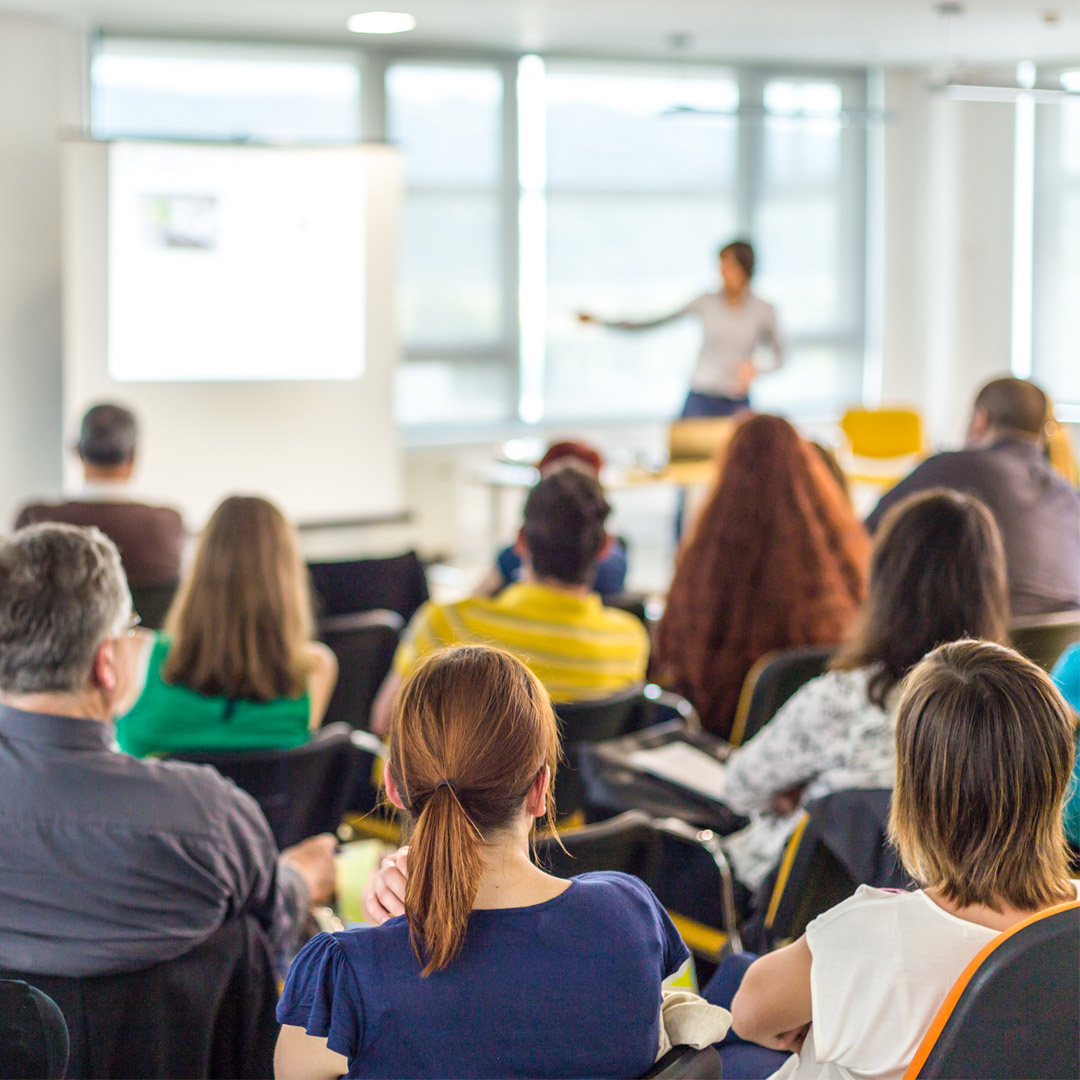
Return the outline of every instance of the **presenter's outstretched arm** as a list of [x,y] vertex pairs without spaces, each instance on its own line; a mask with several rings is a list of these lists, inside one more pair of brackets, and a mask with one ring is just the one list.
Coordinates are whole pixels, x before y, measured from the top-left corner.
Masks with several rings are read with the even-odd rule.
[[696,301],[692,301],[676,311],[656,319],[645,321],[615,321],[603,320],[588,312],[578,312],[577,317],[580,322],[588,324],[596,324],[609,328],[630,331],[649,330],[680,319],[691,312]]

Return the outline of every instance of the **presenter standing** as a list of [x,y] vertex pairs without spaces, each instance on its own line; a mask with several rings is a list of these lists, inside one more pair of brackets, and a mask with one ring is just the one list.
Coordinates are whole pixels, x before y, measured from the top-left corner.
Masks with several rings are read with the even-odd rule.
[[759,345],[768,345],[772,353],[772,365],[766,370],[775,370],[783,364],[784,352],[773,307],[753,293],[750,286],[755,264],[754,250],[748,242],[734,241],[719,250],[720,290],[699,296],[677,311],[660,318],[644,322],[621,321],[607,322],[587,313],[578,313],[580,321],[631,331],[652,329],[691,314],[699,317],[703,325],[703,341],[687,398],[681,414],[682,418],[729,416],[748,408],[750,387],[761,370],[755,363],[754,354]]

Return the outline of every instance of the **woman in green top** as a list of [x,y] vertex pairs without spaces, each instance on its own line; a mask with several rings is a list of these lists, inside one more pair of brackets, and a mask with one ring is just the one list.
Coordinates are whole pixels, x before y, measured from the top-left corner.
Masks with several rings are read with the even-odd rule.
[[139,757],[155,753],[286,748],[302,744],[321,722],[337,679],[336,658],[324,645],[312,641],[312,618],[308,580],[295,531],[273,504],[256,497],[229,497],[217,508],[201,538],[193,563],[170,610],[163,634],[143,633],[144,688],[135,704],[116,724],[120,748]]

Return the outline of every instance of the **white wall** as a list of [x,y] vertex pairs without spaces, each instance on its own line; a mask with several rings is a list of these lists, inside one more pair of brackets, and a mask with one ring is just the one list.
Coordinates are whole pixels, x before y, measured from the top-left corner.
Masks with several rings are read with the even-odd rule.
[[34,493],[55,490],[60,483],[62,451],[61,390],[61,252],[59,131],[63,125],[79,123],[80,36],[49,22],[0,14],[0,529],[8,528],[18,505]]
[[956,102],[930,92],[928,70],[890,70],[884,76],[884,106],[892,116],[885,128],[882,186],[882,402],[914,405],[922,409],[932,443],[957,443],[962,437],[971,400],[980,383],[1010,370],[1013,161],[1014,122],[1011,105]]

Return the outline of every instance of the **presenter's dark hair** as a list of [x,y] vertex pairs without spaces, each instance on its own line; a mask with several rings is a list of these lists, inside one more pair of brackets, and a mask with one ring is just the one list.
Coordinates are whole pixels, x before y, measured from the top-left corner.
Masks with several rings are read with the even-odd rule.
[[744,272],[748,280],[753,277],[756,259],[754,248],[749,242],[742,240],[735,240],[721,247],[718,253],[719,258],[729,256],[735,260]]
[[869,699],[882,709],[889,707],[891,694],[910,669],[938,645],[968,637],[1001,642],[1007,638],[1008,600],[1005,557],[999,531],[988,509],[976,498],[950,490],[939,489],[911,495],[889,510],[880,529],[872,552],[868,596],[849,636],[831,665],[834,670],[874,669],[868,684]]
[[133,460],[137,441],[137,423],[134,414],[126,408],[113,404],[103,403],[92,406],[84,415],[76,448],[81,459],[87,464],[106,467],[124,465]]
[[[423,660],[407,678],[397,698],[390,725],[388,766],[410,819],[409,867],[404,904],[411,940],[426,975],[445,968],[460,952],[483,872],[485,845],[516,821],[537,778],[549,768],[552,786],[559,755],[558,727],[549,696],[525,665],[505,651],[480,644],[438,651]],[[550,784],[545,808],[547,827],[554,829],[554,804]]]
[[533,571],[538,576],[551,578],[570,585],[581,585],[590,582],[606,540],[605,525],[610,510],[599,481],[577,469],[562,469],[542,479],[531,491],[525,504],[522,537],[528,549]]

